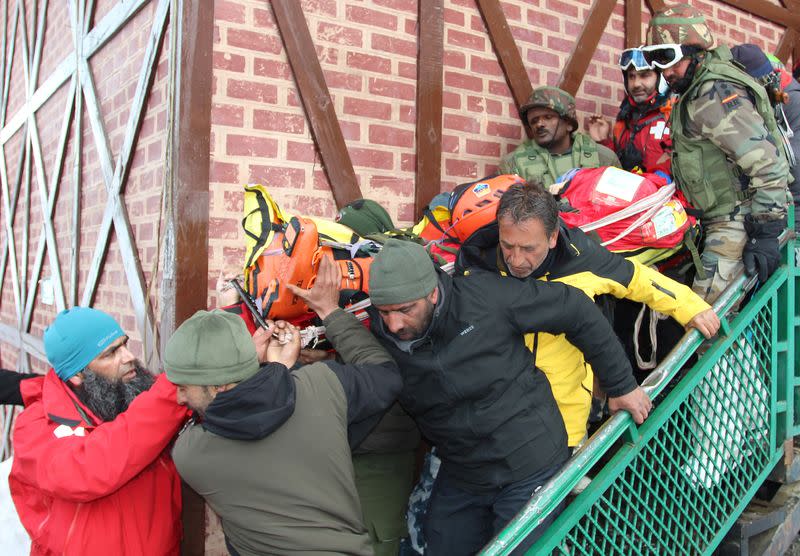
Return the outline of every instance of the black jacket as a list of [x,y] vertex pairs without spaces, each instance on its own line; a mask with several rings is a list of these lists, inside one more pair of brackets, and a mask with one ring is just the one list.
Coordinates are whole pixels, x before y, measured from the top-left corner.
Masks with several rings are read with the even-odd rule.
[[22,405],[23,401],[20,392],[20,381],[30,378],[34,378],[41,375],[29,373],[20,373],[4,369],[0,369],[0,404],[18,405]]
[[567,286],[506,278],[482,270],[468,275],[452,278],[440,272],[439,297],[430,328],[422,338],[410,343],[398,340],[385,329],[379,314],[372,312],[372,329],[400,366],[404,384],[400,397],[401,404],[417,422],[423,434],[436,446],[449,474],[466,490],[478,493],[504,486],[565,462],[569,455],[565,428],[546,378],[533,364],[533,358],[523,342],[524,333],[540,331],[566,334],[570,341],[581,349],[590,363],[607,371],[609,395],[619,396],[637,388],[628,361],[610,326],[592,302],[581,292]]

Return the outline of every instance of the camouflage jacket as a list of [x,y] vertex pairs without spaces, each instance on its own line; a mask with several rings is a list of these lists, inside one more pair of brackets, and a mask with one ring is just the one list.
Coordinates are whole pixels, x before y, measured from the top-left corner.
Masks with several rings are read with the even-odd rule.
[[560,155],[553,155],[530,139],[526,140],[513,151],[504,157],[499,168],[500,174],[516,174],[528,181],[534,180],[539,182],[546,187],[555,183],[558,177],[573,168],[593,168],[605,166],[621,166],[616,154],[608,148],[596,143],[586,134],[578,132],[573,134],[572,150]]
[[673,142],[673,173],[678,184],[692,204],[702,211],[704,220],[739,218],[750,212],[762,219],[780,218],[785,214],[787,203],[788,162],[776,139],[777,130],[765,91],[750,77],[730,62],[730,51],[724,46],[709,52],[698,68],[694,79],[688,90],[682,95],[672,112],[670,124]]

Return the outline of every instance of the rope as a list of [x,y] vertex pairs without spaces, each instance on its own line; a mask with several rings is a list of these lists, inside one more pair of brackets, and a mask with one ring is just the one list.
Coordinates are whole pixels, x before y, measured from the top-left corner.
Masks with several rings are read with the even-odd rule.
[[648,331],[651,347],[649,360],[645,361],[640,354],[639,336],[647,306],[643,304],[635,321],[633,334],[634,352],[635,357],[638,367],[643,370],[649,370],[654,369],[657,365],[657,326],[658,322],[667,318],[667,316],[651,309],[648,327]]
[[647,221],[661,209],[665,202],[671,198],[675,192],[675,184],[672,182],[659,189],[654,193],[626,207],[597,220],[593,222],[585,224],[578,227],[585,232],[589,232],[620,221],[635,215],[642,213],[640,217],[638,218],[614,238],[604,242],[600,245],[606,246],[623,238]]

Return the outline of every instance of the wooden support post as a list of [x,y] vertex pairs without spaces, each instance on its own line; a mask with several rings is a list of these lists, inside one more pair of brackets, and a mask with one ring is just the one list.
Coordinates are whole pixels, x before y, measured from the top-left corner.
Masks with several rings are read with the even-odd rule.
[[[775,54],[779,58],[785,63],[787,70],[791,73],[794,67],[800,60],[800,29],[787,28],[784,35],[778,45]],[[794,13],[800,13],[800,0],[781,0],[781,4]]]
[[567,63],[562,72],[559,87],[572,95],[576,95],[589,64],[607,24],[617,0],[595,0],[580,34],[570,55]]
[[[202,3],[185,0],[176,0],[177,13],[170,13],[171,34],[177,34],[177,52],[171,49],[170,65],[178,64],[173,74],[177,79],[175,101],[171,109],[171,143],[169,147],[172,156],[171,179],[163,187],[169,187],[167,209],[165,216],[167,229],[162,288],[161,341],[163,345],[177,326],[196,311],[207,307],[209,193],[210,122],[212,81],[213,10]],[[183,492],[183,518],[184,534],[182,555],[201,556],[205,553],[205,504],[200,496],[184,485]]]
[[[790,59],[794,50],[797,49],[799,33],[791,29],[787,28],[777,46],[774,54],[786,65],[789,71],[791,71],[792,63]],[[797,59],[795,54],[795,60]]]
[[663,0],[645,0],[646,3],[652,15],[653,14],[662,10],[666,7],[666,5]]
[[362,196],[353,167],[344,139],[304,15],[301,3],[296,0],[272,0],[270,3],[287,55],[316,145],[320,153],[326,174],[330,182],[334,199],[339,209]]
[[444,31],[443,12],[443,0],[419,0],[419,41],[417,95],[415,203],[415,219],[421,219],[425,208],[432,198],[441,191],[442,99],[443,93],[443,35]]
[[625,48],[634,48],[643,44],[642,37],[642,0],[625,0]]
[[498,0],[477,0],[477,5],[487,28],[490,39],[517,107],[522,106],[528,99],[532,91],[530,79],[524,66],[520,53]]
[[724,3],[742,10],[756,16],[760,17],[777,25],[784,26],[800,31],[800,13],[795,9],[788,9],[771,4],[765,0],[720,0]]

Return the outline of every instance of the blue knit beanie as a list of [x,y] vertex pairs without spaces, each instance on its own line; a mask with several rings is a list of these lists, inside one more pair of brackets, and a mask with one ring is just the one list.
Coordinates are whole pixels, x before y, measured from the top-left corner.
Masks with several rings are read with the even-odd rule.
[[59,313],[53,323],[44,331],[44,345],[47,358],[60,378],[65,381],[80,372],[116,339],[125,335],[113,317],[99,310],[85,307],[74,307]]
[[773,66],[766,54],[756,45],[752,44],[743,44],[731,47],[732,58],[743,66],[746,72],[756,79],[759,79],[773,72]]

